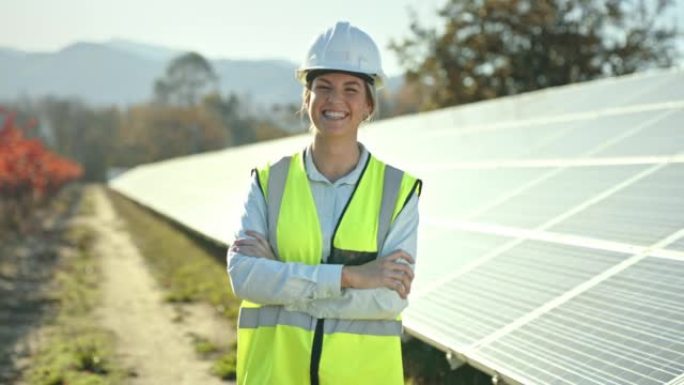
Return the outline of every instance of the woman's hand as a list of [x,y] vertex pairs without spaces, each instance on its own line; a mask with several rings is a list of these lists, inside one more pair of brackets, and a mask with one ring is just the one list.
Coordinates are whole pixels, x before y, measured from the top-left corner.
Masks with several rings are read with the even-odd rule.
[[264,236],[254,231],[249,230],[244,232],[252,238],[237,238],[231,246],[231,250],[244,255],[275,260],[277,259],[270,245]]
[[398,250],[385,257],[375,259],[375,260],[359,266],[344,266],[342,272],[342,288],[349,288],[366,289],[382,287],[386,287],[397,292],[401,298],[406,299],[410,291],[411,284],[414,277],[413,271],[409,264],[415,264],[414,259],[407,253],[402,250]]

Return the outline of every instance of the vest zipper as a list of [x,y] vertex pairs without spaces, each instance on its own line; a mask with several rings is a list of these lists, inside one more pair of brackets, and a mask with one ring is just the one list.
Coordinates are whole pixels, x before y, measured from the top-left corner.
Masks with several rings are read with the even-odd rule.
[[319,385],[319,370],[320,362],[322,351],[323,335],[324,327],[324,319],[317,319],[313,342],[311,360],[310,371],[311,385]]
[[[312,348],[310,370],[311,385],[319,385],[319,369],[322,352],[324,333],[324,319],[317,319]],[[337,231],[350,203],[354,196],[360,183],[371,160],[372,155],[368,151],[368,156],[366,161],[352,192],[349,199],[346,203],[340,216],[337,222],[330,241],[330,253],[331,255],[334,245],[334,241]],[[302,160],[305,161],[305,154]],[[321,263],[325,263],[323,260]]]

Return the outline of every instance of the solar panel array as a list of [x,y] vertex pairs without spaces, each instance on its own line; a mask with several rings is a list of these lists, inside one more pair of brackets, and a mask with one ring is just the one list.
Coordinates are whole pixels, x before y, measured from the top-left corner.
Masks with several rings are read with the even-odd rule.
[[[410,333],[510,383],[539,384],[684,384],[684,71],[674,70],[574,85],[375,123],[363,130],[361,140],[382,159],[422,177],[425,185],[421,203],[421,222],[416,280],[403,323]],[[303,147],[310,138],[305,136],[139,167],[114,180],[111,187],[221,243],[229,242],[242,205],[251,167]]]

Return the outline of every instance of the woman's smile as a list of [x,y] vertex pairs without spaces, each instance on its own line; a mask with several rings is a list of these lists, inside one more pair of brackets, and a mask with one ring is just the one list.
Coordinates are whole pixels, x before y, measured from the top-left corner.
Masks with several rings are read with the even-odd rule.
[[325,119],[332,120],[340,120],[345,118],[349,116],[350,115],[346,112],[331,110],[323,110],[323,116]]

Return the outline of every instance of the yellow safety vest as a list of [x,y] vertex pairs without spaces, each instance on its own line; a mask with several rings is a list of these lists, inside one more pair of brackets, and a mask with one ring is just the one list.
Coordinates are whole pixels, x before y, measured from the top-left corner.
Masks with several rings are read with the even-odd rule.
[[[241,305],[238,326],[237,382],[241,385],[295,385],[404,384],[400,339],[402,329],[401,320],[363,320],[317,319],[305,313],[285,310],[283,306],[261,305],[244,300]],[[338,222],[332,238],[331,254],[325,263],[346,264],[362,264],[376,258],[391,224],[413,194],[420,194],[421,181],[393,167],[386,165],[369,154],[368,158],[354,191]],[[254,170],[267,203],[269,241],[280,261],[314,265],[322,263],[322,237],[317,212],[305,168],[305,152],[281,159],[273,165]]]

